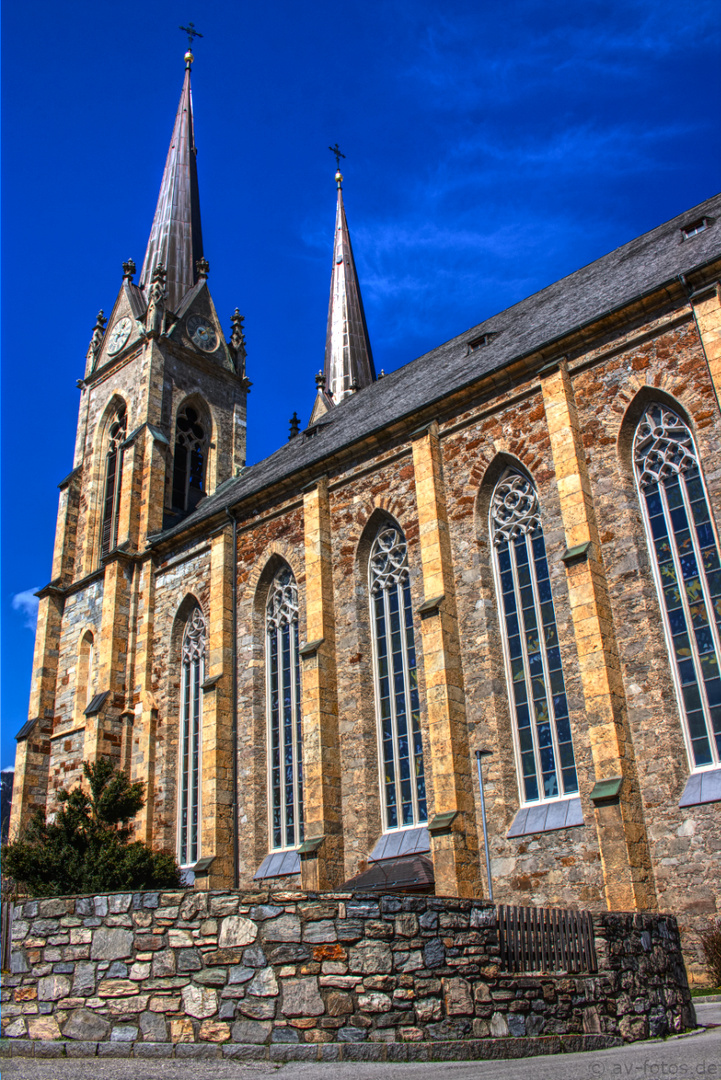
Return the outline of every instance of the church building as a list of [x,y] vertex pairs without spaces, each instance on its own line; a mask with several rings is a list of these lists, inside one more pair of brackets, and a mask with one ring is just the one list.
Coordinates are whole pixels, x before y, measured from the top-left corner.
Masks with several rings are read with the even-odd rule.
[[325,361],[310,422],[267,459],[246,467],[246,353],[242,319],[236,308],[228,341],[212,301],[201,231],[188,51],[184,83],[141,274],[129,260],[111,315],[98,317],[86,358],[73,467],[62,482],[51,581],[41,590],[28,721],[18,733],[11,834],[17,837],[35,809],[56,810],[56,792],[82,780],[82,763],[107,756],[146,786],[147,800],[135,823],[135,837],[174,854],[195,889],[255,888],[402,890],[466,897],[489,896],[502,903],[597,910],[668,911],[678,916],[692,975],[702,972],[697,936],[721,910],[721,569],[718,525],[721,502],[721,196],[716,196],[383,377],[375,371],[338,171]]

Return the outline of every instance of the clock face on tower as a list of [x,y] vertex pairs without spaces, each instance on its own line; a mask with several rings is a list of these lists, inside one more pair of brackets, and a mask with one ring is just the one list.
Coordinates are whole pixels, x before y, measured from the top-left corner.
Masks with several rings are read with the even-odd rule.
[[217,335],[214,329],[206,319],[201,316],[193,315],[187,319],[186,325],[189,336],[191,340],[196,346],[204,351],[212,352],[217,348],[218,340]]
[[132,320],[127,316],[120,319],[114,326],[109,336],[108,340],[107,351],[109,355],[114,355],[122,349],[129,337],[132,327]]

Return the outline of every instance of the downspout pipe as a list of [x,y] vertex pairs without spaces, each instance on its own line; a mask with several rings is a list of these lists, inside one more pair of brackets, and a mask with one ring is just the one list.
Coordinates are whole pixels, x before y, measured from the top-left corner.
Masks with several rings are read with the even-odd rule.
[[239,888],[240,841],[238,815],[238,656],[237,633],[237,519],[226,507],[226,515],[233,525],[232,540],[231,614],[232,665],[231,670],[231,738],[233,769],[232,774],[233,780],[232,801],[233,823],[233,884],[235,889]]

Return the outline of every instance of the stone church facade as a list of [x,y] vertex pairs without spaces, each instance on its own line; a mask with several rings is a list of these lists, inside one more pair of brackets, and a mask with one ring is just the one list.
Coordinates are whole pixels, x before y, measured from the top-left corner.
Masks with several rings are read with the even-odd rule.
[[[721,849],[721,577],[718,530],[721,495],[721,232],[721,196],[709,200],[383,378],[376,377],[343,202],[340,172],[325,363],[310,424],[265,461],[245,467],[247,373],[242,321],[236,309],[227,343],[210,295],[200,227],[188,54],[184,84],[143,269],[128,263],[112,314],[97,318],[83,380],[73,469],[62,483],[51,582],[41,591],[29,718],[19,733],[11,827],[16,836],[35,808],[54,811],[56,790],[82,780],[82,762],[108,756],[147,786],[147,802],[136,821],[136,836],[175,854],[196,888],[250,887],[256,881],[303,889],[406,888],[464,897],[487,895],[486,857],[497,902],[677,914],[696,971],[696,932],[720,911]],[[485,851],[477,756],[481,749],[488,845]]]

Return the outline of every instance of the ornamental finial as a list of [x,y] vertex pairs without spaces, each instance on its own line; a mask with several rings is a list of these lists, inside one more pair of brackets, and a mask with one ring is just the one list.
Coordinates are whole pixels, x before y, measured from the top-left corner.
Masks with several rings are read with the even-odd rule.
[[186,27],[180,26],[179,29],[188,35],[188,49],[185,54],[186,69],[189,71],[194,60],[192,50],[194,38],[203,38],[202,34],[195,30],[194,24],[191,20]]
[[340,190],[344,178],[340,170],[340,160],[341,158],[345,159],[345,155],[341,152],[337,142],[334,147],[327,147],[334,155],[336,159],[337,170],[335,176],[337,186]]

